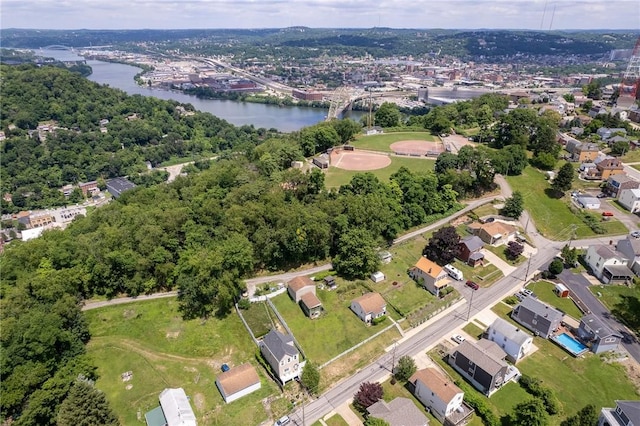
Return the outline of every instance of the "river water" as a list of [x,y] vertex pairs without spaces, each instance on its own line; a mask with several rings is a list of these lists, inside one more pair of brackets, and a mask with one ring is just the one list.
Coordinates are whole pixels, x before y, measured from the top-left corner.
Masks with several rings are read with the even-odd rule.
[[[275,128],[283,132],[290,132],[315,124],[324,120],[327,113],[326,109],[303,107],[279,107],[275,105],[271,105],[223,100],[200,99],[192,95],[188,95],[181,92],[139,86],[132,78],[140,72],[140,68],[128,65],[92,60],[86,60],[87,64],[92,67],[93,72],[88,78],[89,80],[115,88],[121,89],[131,95],[136,94],[191,104],[199,111],[208,112],[237,126],[246,125],[253,125],[258,128]],[[46,50],[40,49],[35,52],[38,56],[52,57],[59,60],[69,61],[83,59],[71,51],[57,50]],[[354,111],[348,113],[351,118],[359,120],[363,113]]]

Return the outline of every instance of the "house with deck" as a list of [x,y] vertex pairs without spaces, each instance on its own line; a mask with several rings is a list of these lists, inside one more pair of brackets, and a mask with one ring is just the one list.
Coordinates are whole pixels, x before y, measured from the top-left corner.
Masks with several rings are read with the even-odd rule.
[[589,246],[585,255],[584,259],[594,275],[604,283],[610,283],[618,281],[626,281],[632,279],[634,275],[627,265],[629,261],[624,254],[618,251],[615,247],[608,245],[601,244],[599,245],[593,245]]
[[425,368],[414,373],[409,380],[409,385],[417,399],[423,404],[430,413],[444,425],[449,426],[458,426],[466,423],[473,413],[473,409],[466,405],[463,400],[464,392],[447,377],[438,370],[434,368]]
[[564,313],[532,296],[527,296],[512,311],[511,316],[514,320],[528,329],[536,335],[547,339],[559,328],[564,317]]
[[583,316],[576,332],[577,336],[587,345],[592,352],[596,354],[617,349],[623,337],[620,333],[614,330],[605,323],[597,316],[593,314],[588,314]]
[[602,408],[598,422],[598,426],[636,426],[640,425],[640,401],[628,400],[616,400],[616,408]]

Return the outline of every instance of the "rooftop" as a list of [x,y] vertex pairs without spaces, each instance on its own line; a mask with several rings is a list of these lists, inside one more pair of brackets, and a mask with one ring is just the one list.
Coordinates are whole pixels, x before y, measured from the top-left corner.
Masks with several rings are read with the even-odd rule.
[[165,417],[167,421],[167,426],[196,426],[196,418],[184,389],[180,388],[166,388],[160,395],[160,404]]
[[470,236],[463,238],[460,242],[460,244],[464,244],[470,252],[473,252],[478,250],[482,248],[484,245],[483,241],[477,236],[473,235],[475,236]]
[[288,287],[292,289],[295,293],[304,287],[309,286],[315,286],[315,284],[313,280],[306,276],[299,276],[292,279],[288,282]]
[[260,382],[259,377],[254,367],[250,363],[245,363],[220,374],[217,378],[219,385],[223,388],[226,395],[231,395]]
[[409,398],[398,397],[388,403],[383,400],[379,401],[367,408],[367,412],[373,417],[379,418],[384,420],[391,426],[427,426],[428,420],[425,416]]
[[379,293],[375,292],[371,292],[363,295],[353,300],[353,302],[358,303],[362,308],[366,312],[379,312],[386,306],[386,302]]
[[[502,351],[502,356],[498,357],[493,349],[493,346],[482,347],[479,343],[487,339],[482,339],[477,345],[468,340],[463,341],[460,345],[451,350],[451,354],[458,352],[489,374],[494,375],[507,366],[507,364],[504,360],[506,353],[496,345],[496,347]],[[495,343],[488,341],[494,345]]]
[[322,305],[321,301],[319,299],[315,294],[311,293],[304,293],[306,294],[302,295],[300,299],[303,304],[309,309],[311,309]]
[[509,340],[521,345],[525,343],[530,339],[532,339],[532,336],[521,329],[515,326],[509,322],[501,318],[496,318],[489,328],[489,333],[493,330],[505,337]]
[[434,278],[438,277],[442,272],[443,268],[432,261],[423,256],[422,256],[414,266],[419,269],[428,275]]
[[426,368],[417,371],[410,377],[409,381],[414,384],[418,381],[422,382],[425,386],[437,395],[440,399],[446,403],[450,402],[454,397],[463,391],[459,388],[451,381],[440,372],[434,368]]
[[527,297],[522,300],[518,306],[527,309],[532,312],[536,313],[537,315],[542,316],[551,320],[555,317],[560,320],[561,320],[564,315],[564,313],[546,304],[534,297]]
[[587,314],[582,317],[581,322],[585,324],[592,332],[601,337],[610,335],[614,334],[622,337],[611,328],[598,317],[593,314]]
[[293,356],[299,353],[293,342],[292,336],[286,335],[274,329],[273,329],[265,335],[262,342],[274,356],[278,360],[284,359],[285,355]]

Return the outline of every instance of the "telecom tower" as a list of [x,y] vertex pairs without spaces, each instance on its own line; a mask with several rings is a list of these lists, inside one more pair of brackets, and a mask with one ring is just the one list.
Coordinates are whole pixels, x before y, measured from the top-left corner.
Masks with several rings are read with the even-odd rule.
[[619,96],[616,103],[618,107],[627,108],[631,107],[635,103],[639,93],[640,79],[640,39],[639,37],[636,43],[626,71],[625,72],[619,87]]

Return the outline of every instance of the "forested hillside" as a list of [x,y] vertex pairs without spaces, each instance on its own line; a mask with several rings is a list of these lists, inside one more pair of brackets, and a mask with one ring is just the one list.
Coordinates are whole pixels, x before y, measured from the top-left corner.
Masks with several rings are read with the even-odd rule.
[[[194,111],[192,106],[137,95],[129,96],[122,91],[99,85],[66,70],[48,66],[21,65],[16,67],[2,66],[3,81],[0,102],[0,124],[7,137],[2,143],[1,192],[16,195],[15,200],[22,199],[22,194],[30,194],[20,208],[40,208],[63,204],[65,200],[57,189],[66,184],[137,173],[146,169],[146,160],[155,166],[174,157],[197,157],[235,148],[244,144],[254,146],[269,135],[265,129],[257,130],[251,126],[235,127],[211,114]],[[50,126],[51,131],[35,131],[40,123]],[[100,120],[109,120],[101,126]]]

